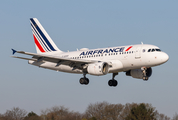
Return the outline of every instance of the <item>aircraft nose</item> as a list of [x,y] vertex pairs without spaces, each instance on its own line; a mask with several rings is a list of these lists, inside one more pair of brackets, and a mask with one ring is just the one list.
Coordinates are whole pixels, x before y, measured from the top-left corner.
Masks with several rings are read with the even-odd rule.
[[168,61],[169,60],[169,56],[165,53],[163,53],[163,55],[161,57],[162,62],[164,63]]

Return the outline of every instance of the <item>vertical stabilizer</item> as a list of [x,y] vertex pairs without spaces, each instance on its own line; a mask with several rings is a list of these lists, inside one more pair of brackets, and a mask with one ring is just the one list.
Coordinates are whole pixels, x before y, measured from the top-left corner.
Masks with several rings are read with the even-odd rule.
[[44,53],[57,51],[62,52],[62,51],[58,49],[58,48],[55,44],[51,38],[40,23],[37,18],[31,18],[30,21],[33,35],[35,44],[36,46],[37,53]]

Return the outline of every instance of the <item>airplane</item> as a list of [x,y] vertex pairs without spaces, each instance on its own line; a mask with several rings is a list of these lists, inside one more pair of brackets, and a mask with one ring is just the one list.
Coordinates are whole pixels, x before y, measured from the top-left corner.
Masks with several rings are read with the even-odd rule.
[[[105,75],[112,72],[112,79],[108,81],[108,85],[111,86],[116,87],[118,84],[117,80],[115,80],[115,76],[120,72],[125,72],[126,76],[130,76],[134,78],[141,79],[147,81],[152,74],[152,67],[160,65],[168,61],[169,57],[166,53],[161,51],[160,48],[154,45],[146,44],[142,44],[122,46],[104,48],[100,48],[94,49],[83,48],[79,50],[70,52],[64,52],[59,49],[48,34],[40,23],[37,18],[30,18],[31,27],[36,48],[37,53],[26,52],[22,51],[17,51],[12,49],[13,54],[12,58],[17,58],[27,60],[29,64],[43,68],[64,72],[70,73],[83,74],[83,77],[79,79],[80,84],[85,85],[89,85],[89,79],[85,76],[88,74],[96,76],[100,76]],[[14,56],[15,53],[18,53],[28,55],[33,57],[29,58]]]

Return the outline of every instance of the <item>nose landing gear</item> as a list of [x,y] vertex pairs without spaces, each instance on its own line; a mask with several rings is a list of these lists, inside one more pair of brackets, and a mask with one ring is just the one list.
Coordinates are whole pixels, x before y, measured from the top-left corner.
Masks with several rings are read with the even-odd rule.
[[141,69],[143,73],[143,78],[141,78],[145,81],[147,81],[149,77],[147,75],[147,68],[146,67],[142,67]]

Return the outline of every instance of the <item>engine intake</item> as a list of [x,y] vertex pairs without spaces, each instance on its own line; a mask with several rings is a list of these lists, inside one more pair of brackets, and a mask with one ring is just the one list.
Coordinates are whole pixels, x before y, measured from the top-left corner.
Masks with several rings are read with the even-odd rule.
[[89,74],[98,76],[107,74],[109,71],[109,67],[108,63],[104,62],[96,62],[98,63],[93,63],[88,65],[87,70],[87,71]]

